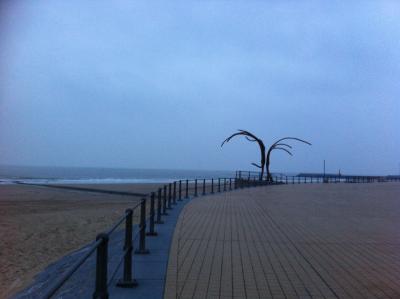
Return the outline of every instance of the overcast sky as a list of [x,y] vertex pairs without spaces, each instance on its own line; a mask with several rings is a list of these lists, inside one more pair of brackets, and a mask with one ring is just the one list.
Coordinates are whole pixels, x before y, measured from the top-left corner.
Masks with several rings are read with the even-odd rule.
[[259,162],[258,147],[242,138],[234,139],[221,149],[221,141],[237,129],[247,129],[262,138],[267,145],[283,136],[296,136],[312,142],[312,147],[294,143],[293,158],[280,151],[273,152],[271,171],[322,171],[322,161],[326,158],[328,171],[356,174],[377,174],[400,173],[400,2],[372,1],[349,2],[319,1],[226,1],[171,1],[26,1],[0,1],[0,164],[55,166],[88,166],[146,168],[223,169],[253,169],[250,162]]

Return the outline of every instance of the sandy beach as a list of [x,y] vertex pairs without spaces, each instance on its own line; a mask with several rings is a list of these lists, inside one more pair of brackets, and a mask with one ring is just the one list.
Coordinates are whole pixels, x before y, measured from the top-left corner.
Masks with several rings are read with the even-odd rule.
[[[19,185],[1,185],[0,190],[0,236],[1,240],[0,255],[0,298],[8,298],[31,283],[35,275],[51,263],[65,255],[83,246],[94,239],[98,233],[106,229],[123,214],[126,208],[134,205],[140,197],[117,196],[51,188]],[[146,193],[157,190],[158,184],[131,184],[117,185],[76,185],[80,187]]]

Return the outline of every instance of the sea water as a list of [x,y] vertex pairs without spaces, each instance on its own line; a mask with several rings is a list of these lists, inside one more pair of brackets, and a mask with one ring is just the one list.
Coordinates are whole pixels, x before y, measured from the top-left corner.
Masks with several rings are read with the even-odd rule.
[[0,184],[13,184],[18,182],[42,184],[112,184],[135,183],[158,183],[171,182],[176,180],[195,179],[226,177],[234,177],[236,171],[219,171],[197,170],[161,169],[141,169],[107,168],[92,168],[70,167],[38,167],[16,166],[0,166]]

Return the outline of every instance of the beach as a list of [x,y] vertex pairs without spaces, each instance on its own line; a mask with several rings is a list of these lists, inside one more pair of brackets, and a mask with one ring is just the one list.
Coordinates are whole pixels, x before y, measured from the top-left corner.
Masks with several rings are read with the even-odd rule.
[[[0,185],[0,236],[1,240],[0,255],[0,298],[8,298],[31,283],[35,275],[60,258],[94,240],[97,234],[107,229],[124,214],[125,209],[134,206],[141,197],[135,197],[93,193],[61,189],[22,185]],[[104,185],[96,184],[94,185],[72,185],[78,187],[139,193],[148,193],[157,189],[160,184],[116,184]],[[137,220],[137,212],[133,221]]]

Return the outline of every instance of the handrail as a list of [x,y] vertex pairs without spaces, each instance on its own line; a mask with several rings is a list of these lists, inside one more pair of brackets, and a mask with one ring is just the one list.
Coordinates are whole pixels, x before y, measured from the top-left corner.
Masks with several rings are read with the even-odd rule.
[[83,256],[65,273],[62,276],[56,283],[54,283],[52,287],[43,294],[43,298],[51,298],[60,288],[75,272],[89,257],[97,248],[100,244],[102,241],[101,239],[97,239],[92,245],[87,253]]
[[[96,279],[96,290],[92,298],[103,298],[107,292],[107,287],[113,280],[119,268],[124,260],[124,278],[116,285],[124,287],[133,287],[138,284],[132,276],[132,257],[133,243],[139,236],[139,247],[134,253],[139,254],[145,254],[150,253],[145,244],[146,237],[146,226],[150,226],[149,236],[155,236],[154,225],[163,223],[161,216],[169,215],[165,212],[171,208],[184,198],[194,197],[208,194],[212,194],[249,187],[262,186],[276,184],[326,183],[349,182],[363,183],[389,181],[400,181],[400,177],[358,176],[311,176],[303,175],[289,176],[282,174],[273,176],[272,181],[260,180],[260,172],[236,171],[236,176],[232,178],[189,179],[176,181],[166,184],[155,192],[145,194],[86,188],[59,186],[60,188],[117,195],[142,196],[142,198],[133,208],[126,210],[124,215],[105,233],[98,235],[96,241],[90,246],[88,251],[44,293],[43,298],[51,298],[89,257],[97,248]],[[126,225],[125,232],[125,244],[120,258],[109,280],[107,280],[107,261],[108,239],[125,220]],[[132,226],[133,213],[140,205],[140,222],[137,230],[133,235]],[[146,201],[150,197],[150,214],[147,218]],[[155,210],[156,192],[157,194],[157,218]],[[42,185],[48,187],[54,187],[51,185]],[[39,184],[26,184],[30,186]]]
[[124,215],[109,229],[106,233],[107,235],[111,235],[120,225],[120,224],[126,220],[127,211],[126,213],[125,211],[125,215]]
[[[52,287],[43,294],[43,298],[47,299],[52,297],[64,284],[77,270],[91,255],[97,248],[98,250],[99,245],[103,243],[103,239],[99,236],[103,235],[109,237],[124,221],[129,214],[127,210],[124,215],[105,233],[99,235],[95,242],[91,246],[88,252],[82,257],[68,270],[62,276],[62,277],[53,284]],[[143,199],[131,209],[132,211],[142,204]],[[119,263],[115,271],[117,271],[120,265]]]

